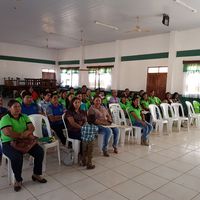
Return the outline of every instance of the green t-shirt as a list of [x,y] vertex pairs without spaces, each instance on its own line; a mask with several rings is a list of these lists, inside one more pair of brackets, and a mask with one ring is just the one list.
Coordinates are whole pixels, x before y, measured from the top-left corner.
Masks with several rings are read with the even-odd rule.
[[128,101],[127,100],[125,104],[121,102],[119,103],[121,108],[126,111],[127,108],[131,106],[130,102]]
[[149,96],[149,103],[152,104],[157,105],[161,104],[161,100],[159,98],[154,96],[154,97]]
[[144,109],[148,109],[149,107],[149,103],[150,105],[149,101],[143,100],[142,101],[141,99],[140,104]]
[[[136,108],[135,108],[131,106],[130,108],[129,106],[129,113],[134,112],[135,115],[141,120],[142,120],[141,112],[141,108],[140,107]],[[130,114],[130,117],[133,125],[135,121],[136,121],[134,117],[132,117],[134,116]]]
[[20,115],[19,119],[17,119],[13,118],[11,114],[10,113],[6,115],[0,120],[0,122],[1,138],[2,142],[8,142],[14,140],[11,137],[7,136],[3,133],[2,129],[6,127],[12,127],[13,132],[16,132],[20,134],[24,132],[26,129],[27,131],[27,124],[31,123],[31,122],[27,115],[23,114]]
[[63,106],[66,110],[66,100],[62,98],[59,98],[58,102],[62,105],[63,105]]

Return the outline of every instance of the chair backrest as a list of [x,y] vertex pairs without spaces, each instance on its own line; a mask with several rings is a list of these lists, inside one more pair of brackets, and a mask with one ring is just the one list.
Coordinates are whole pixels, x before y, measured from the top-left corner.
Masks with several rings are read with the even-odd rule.
[[196,113],[195,112],[191,102],[187,101],[185,101],[186,105],[187,105],[188,115],[189,116],[191,117],[192,116]]
[[200,113],[200,103],[199,102],[194,100],[193,103],[193,105],[195,113]]
[[109,109],[110,109],[114,108],[112,107],[121,108],[120,104],[116,103],[112,103],[110,104],[109,105]]
[[110,110],[112,117],[114,123],[118,125],[127,125],[127,124],[124,112],[121,108],[119,105],[119,107],[117,106],[112,106],[111,105]]
[[175,118],[175,115],[171,105],[167,103],[161,103],[160,106],[162,111],[163,117],[164,119]]
[[29,117],[31,121],[35,128],[35,131],[32,133],[36,136],[40,138],[44,137],[43,136],[43,128],[42,128],[45,122],[45,126],[49,137],[53,136],[52,135],[49,121],[47,117],[40,114],[31,114],[33,115],[29,115]]
[[67,127],[65,121],[65,113],[63,113],[62,118],[63,123],[65,128],[65,135],[68,140],[69,136],[68,138],[68,132]]
[[153,122],[155,122],[159,120],[163,120],[160,110],[158,106],[153,104],[150,104],[149,106],[150,114],[151,112]]
[[181,103],[172,103],[171,105],[174,112],[174,116],[177,117],[185,117],[183,107]]
[[132,125],[132,122],[130,114],[130,107],[127,107],[126,110],[127,116],[128,114],[129,124],[127,125]]

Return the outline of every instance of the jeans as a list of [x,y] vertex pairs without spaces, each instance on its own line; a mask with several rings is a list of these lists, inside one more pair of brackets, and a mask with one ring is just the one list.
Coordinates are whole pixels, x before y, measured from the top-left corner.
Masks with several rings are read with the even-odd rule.
[[[23,180],[21,176],[22,172],[23,160],[23,154],[12,147],[9,142],[7,142],[2,144],[3,146],[3,153],[9,158],[11,162],[11,166],[16,180],[17,181],[19,182]],[[33,174],[38,175],[42,175],[42,165],[44,154],[43,148],[37,144],[31,148],[28,153],[32,156],[34,157],[34,163]]]
[[82,162],[87,165],[87,166],[92,165],[93,150],[94,142],[95,141],[91,141],[87,142],[83,141],[82,144]]
[[101,135],[102,133],[104,137],[103,138],[103,142],[102,149],[103,151],[107,151],[108,144],[110,140],[111,136],[112,133],[113,135],[113,147],[116,148],[118,144],[119,136],[119,129],[117,128],[112,128],[104,127],[100,125],[98,126],[99,128],[99,132]]
[[148,139],[148,135],[150,134],[153,129],[152,125],[147,122],[145,122],[145,126],[146,125],[145,127],[141,122],[137,121],[136,120],[133,124],[133,126],[136,126],[142,128],[142,137],[144,140]]

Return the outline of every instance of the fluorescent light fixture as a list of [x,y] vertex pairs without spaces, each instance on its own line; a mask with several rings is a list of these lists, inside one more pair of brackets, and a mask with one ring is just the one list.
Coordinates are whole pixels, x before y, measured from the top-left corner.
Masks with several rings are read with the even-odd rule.
[[191,12],[196,13],[197,11],[197,9],[193,8],[182,1],[180,0],[172,0],[175,2],[178,4],[179,4],[184,7],[190,10]]
[[105,23],[103,23],[99,21],[94,21],[95,24],[103,26],[109,28],[116,30],[119,30],[119,28],[115,26],[110,25]]

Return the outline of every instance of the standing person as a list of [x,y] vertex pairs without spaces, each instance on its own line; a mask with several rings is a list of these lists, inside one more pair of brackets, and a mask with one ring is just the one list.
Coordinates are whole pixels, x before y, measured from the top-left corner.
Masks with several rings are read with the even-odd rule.
[[87,169],[94,169],[95,167],[96,166],[92,164],[92,159],[93,149],[95,137],[98,133],[98,127],[94,125],[96,118],[95,120],[95,115],[88,115],[87,119],[87,123],[82,126],[81,130],[82,148],[82,162],[83,166],[87,166]]
[[109,141],[111,137],[111,134],[113,134],[113,145],[114,153],[118,154],[118,149],[117,149],[119,137],[119,132],[118,128],[114,127],[114,128],[105,127],[111,125],[112,121],[112,119],[108,111],[105,107],[101,105],[102,101],[101,97],[99,96],[95,96],[93,101],[94,105],[91,106],[88,111],[88,115],[94,114],[96,119],[95,122],[95,123],[99,128],[100,135],[101,134],[103,134],[103,143],[102,147],[103,155],[107,157],[109,157],[108,151],[107,149]]
[[[15,178],[16,181],[14,185],[14,189],[16,192],[20,190],[21,190],[23,180],[21,174],[22,174],[23,158],[23,153],[20,151],[11,146],[11,142],[14,140],[23,139],[28,139],[32,140],[34,138],[33,133],[34,129],[35,129],[28,116],[21,113],[21,107],[18,101],[14,100],[10,100],[8,103],[9,111],[9,113],[2,118],[0,122],[1,136],[2,141],[3,153],[10,159],[11,163],[11,165]],[[42,165],[44,154],[43,148],[41,147],[37,144],[35,144],[28,152],[33,158],[34,156],[34,166],[33,171],[32,180],[35,181],[42,183],[46,183],[48,181],[42,177]]]

